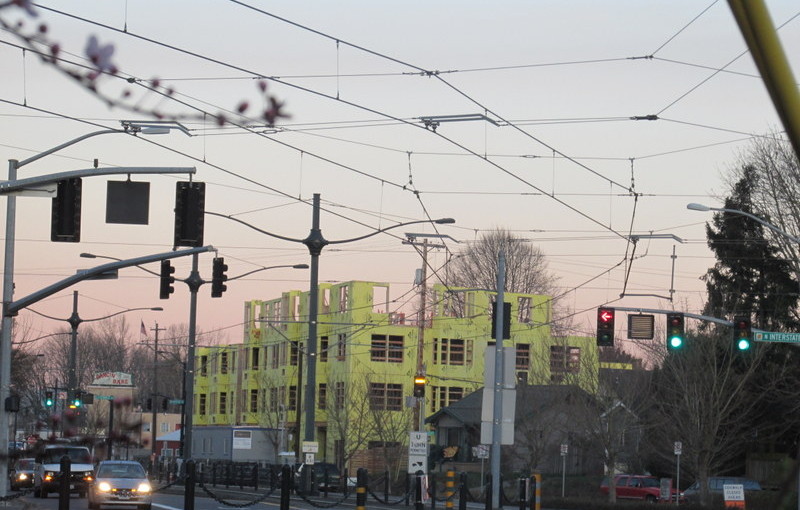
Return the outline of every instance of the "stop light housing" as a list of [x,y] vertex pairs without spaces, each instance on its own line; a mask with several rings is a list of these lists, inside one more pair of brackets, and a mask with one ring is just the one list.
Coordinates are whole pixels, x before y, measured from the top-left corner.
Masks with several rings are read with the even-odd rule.
[[57,195],[52,199],[51,222],[51,242],[80,242],[81,220],[82,182],[81,178],[73,178],[57,182]]
[[70,401],[69,408],[72,409],[79,409],[83,404],[82,400],[83,396],[82,391],[76,390],[73,395]]
[[171,264],[169,260],[161,260],[160,281],[160,291],[159,295],[160,299],[169,299],[170,295],[174,292],[174,285],[175,279],[173,275],[175,268]]
[[169,398],[164,397],[161,402],[161,410],[162,412],[166,412],[168,409]]
[[211,298],[220,298],[227,287],[224,283],[228,278],[225,272],[227,271],[228,267],[224,262],[224,257],[217,257],[213,259],[212,278],[212,283]]
[[683,313],[668,313],[666,317],[667,318],[666,331],[666,339],[667,349],[671,351],[681,350],[685,345],[685,319]]
[[150,411],[153,409],[153,401],[151,397],[148,397],[146,400],[145,406],[145,410]]
[[734,318],[733,325],[733,334],[734,348],[739,351],[746,351],[750,350],[752,346],[751,323],[750,318],[746,316],[738,316]]
[[427,381],[425,376],[417,374],[414,378],[414,383],[413,396],[419,398],[423,398],[425,394],[425,386]]
[[[511,302],[503,302],[503,316],[502,339],[511,339],[510,331],[511,317]],[[496,319],[497,313],[497,302],[492,302],[491,327],[491,338],[496,340],[497,330],[497,323]]]
[[52,407],[54,404],[54,396],[53,391],[49,390],[46,390],[45,393],[44,405],[47,407]]
[[176,183],[174,246],[199,247],[203,245],[205,193],[205,182],[190,182],[182,181]]
[[615,317],[615,308],[601,307],[597,311],[597,346],[602,347],[613,347],[614,343]]

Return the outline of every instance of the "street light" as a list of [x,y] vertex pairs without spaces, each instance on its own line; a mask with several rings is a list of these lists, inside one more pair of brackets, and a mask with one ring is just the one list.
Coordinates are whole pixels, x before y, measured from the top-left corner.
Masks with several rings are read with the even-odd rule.
[[28,310],[36,314],[49,319],[63,321],[69,323],[71,327],[71,340],[68,364],[67,398],[70,402],[78,389],[77,370],[77,338],[79,325],[84,322],[93,322],[110,318],[124,313],[143,310],[158,311],[163,311],[163,307],[139,307],[122,310],[102,317],[89,319],[82,319],[78,313],[78,291],[73,291],[73,306],[72,315],[68,318],[58,318],[40,312],[28,307]]
[[712,211],[724,212],[741,215],[749,218],[765,226],[771,230],[789,239],[795,243],[800,243],[800,238],[792,235],[761,218],[748,212],[735,209],[723,208],[716,208],[697,203],[689,203],[686,207],[690,210],[705,212]]
[[[13,301],[14,287],[14,258],[16,227],[16,196],[11,193],[6,196],[7,205],[6,212],[4,254],[2,297],[3,314],[0,332],[0,402],[5,402],[10,390],[11,345],[12,316],[5,313],[8,306]],[[122,121],[122,129],[108,128],[85,134],[23,160],[10,159],[8,163],[8,180],[4,184],[7,189],[14,188],[17,183],[17,173],[20,168],[89,138],[106,134],[124,134],[133,136],[143,132],[143,127],[135,121]],[[9,426],[9,415],[4,409],[0,411],[0,457],[6,458],[8,454]],[[71,176],[125,173],[125,168],[70,172]],[[0,461],[0,480],[7,480],[7,463]],[[163,128],[174,127],[181,130],[179,123],[165,124],[157,127]],[[7,494],[6,484],[2,483],[0,487],[0,498]],[[50,176],[43,176],[38,180],[46,182]],[[169,173],[167,169],[161,168],[162,173]],[[140,172],[144,169],[126,169]],[[184,133],[189,134],[184,127]]]
[[306,381],[306,392],[304,402],[306,417],[304,432],[304,441],[314,441],[315,433],[316,368],[317,321],[318,317],[318,288],[319,256],[323,248],[330,244],[342,244],[362,240],[393,229],[409,225],[426,223],[441,224],[451,224],[456,222],[453,218],[443,218],[432,220],[419,220],[400,223],[374,231],[364,235],[348,239],[328,241],[324,238],[319,226],[320,212],[320,193],[313,194],[312,227],[308,237],[301,239],[287,237],[266,231],[234,217],[217,213],[206,211],[207,214],[221,217],[235,221],[256,231],[281,240],[305,244],[311,257],[310,273],[308,339],[306,350],[308,361]]

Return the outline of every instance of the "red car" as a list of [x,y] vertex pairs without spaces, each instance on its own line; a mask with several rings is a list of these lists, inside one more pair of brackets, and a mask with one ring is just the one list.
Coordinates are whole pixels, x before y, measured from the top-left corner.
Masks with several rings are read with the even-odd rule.
[[[626,499],[641,500],[654,503],[660,499],[660,480],[658,477],[646,475],[623,475],[615,475],[616,485],[616,491],[617,499]],[[608,479],[606,477],[601,484],[600,489],[601,493],[605,495],[609,493]],[[681,494],[674,488],[672,488],[672,502],[678,497],[683,501],[683,494]]]

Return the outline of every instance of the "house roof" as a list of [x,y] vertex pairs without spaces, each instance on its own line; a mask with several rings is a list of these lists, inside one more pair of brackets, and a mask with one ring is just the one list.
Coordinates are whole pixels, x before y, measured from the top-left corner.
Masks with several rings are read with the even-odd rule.
[[[557,403],[567,402],[576,396],[583,397],[588,397],[588,393],[576,386],[568,385],[521,385],[516,388],[516,413],[519,418],[530,412],[535,412],[543,408],[550,407]],[[438,411],[425,419],[425,423],[436,423],[446,416],[453,418],[466,426],[478,426],[481,422],[481,413],[484,387],[472,392],[456,403],[442,408]]]

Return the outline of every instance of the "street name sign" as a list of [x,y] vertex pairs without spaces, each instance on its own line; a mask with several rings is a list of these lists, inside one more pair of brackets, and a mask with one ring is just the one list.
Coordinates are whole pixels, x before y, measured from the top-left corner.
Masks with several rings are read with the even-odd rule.
[[800,343],[800,333],[769,332],[753,332],[754,340],[760,342],[771,342],[794,343]]

